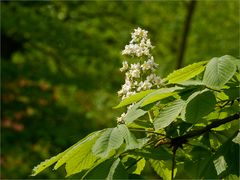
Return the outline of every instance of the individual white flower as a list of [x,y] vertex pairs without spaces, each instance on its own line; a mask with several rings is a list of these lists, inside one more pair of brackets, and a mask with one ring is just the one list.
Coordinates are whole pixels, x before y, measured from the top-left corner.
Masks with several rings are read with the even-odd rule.
[[120,71],[123,72],[127,70],[128,68],[128,62],[127,61],[123,61],[122,64],[122,68],[120,68]]
[[131,87],[132,85],[130,81],[126,80],[124,85],[122,86],[122,90],[124,94],[131,90]]
[[127,113],[122,113],[120,117],[117,118],[117,123],[122,124],[126,123],[124,122],[124,118],[126,114]]
[[140,70],[136,69],[134,70],[130,70],[130,73],[133,78],[140,78]]
[[136,104],[134,103],[133,103],[126,108],[129,110]]
[[131,92],[127,92],[126,94],[126,97],[128,97],[137,93],[134,91]]
[[145,81],[141,83],[140,88],[140,90],[146,90],[151,89],[152,85],[153,87],[152,83],[147,80],[145,80]]
[[155,62],[153,56],[151,56],[151,58],[146,61],[144,61],[144,62],[141,66],[141,67],[143,71],[150,70],[150,68],[153,72],[157,66],[158,68],[158,64],[156,63]]

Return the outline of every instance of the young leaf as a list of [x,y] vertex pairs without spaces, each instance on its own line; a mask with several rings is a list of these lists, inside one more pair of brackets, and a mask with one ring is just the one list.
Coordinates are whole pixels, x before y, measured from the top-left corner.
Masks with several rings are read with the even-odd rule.
[[161,110],[160,111],[158,117],[155,118],[153,125],[154,123],[155,130],[159,130],[159,129],[167,127],[170,123],[176,119],[182,110],[183,107],[185,102],[183,100],[179,99],[180,100],[177,100],[168,104],[168,105]]
[[143,91],[130,96],[131,97],[126,98],[122,101],[116,106],[113,108],[118,108],[123,107],[130,104],[134,103],[140,100],[147,95],[152,92],[156,90],[145,90],[147,91]]
[[211,59],[209,63],[207,64],[205,72],[203,78],[203,82],[206,86],[211,88],[214,89],[221,89],[232,77],[235,74],[236,70],[236,66],[233,61],[231,61],[228,57],[224,56],[223,57],[217,58],[216,57]]
[[142,102],[140,106],[142,107],[152,103],[168,97],[171,96],[172,96],[178,92],[175,91],[183,89],[182,87],[177,87],[177,86],[175,87],[165,88],[159,89],[153,92],[148,95],[143,99],[142,98]]
[[178,70],[176,70],[172,73],[167,76],[165,80],[172,84],[175,83],[179,83],[190,79],[194,77],[204,71],[207,61],[200,61],[202,62],[194,63],[183,68]]
[[214,94],[210,91],[198,91],[190,96],[187,100],[186,104],[183,110],[181,115],[182,115],[183,120],[189,123],[193,123],[192,124],[196,123],[200,120],[206,115],[210,113],[214,108],[216,103],[216,100]]
[[107,157],[111,151],[118,148],[122,145],[123,141],[123,138],[120,133],[117,127],[113,128],[110,128],[105,131],[97,140],[92,149],[93,153],[98,156],[101,157]]

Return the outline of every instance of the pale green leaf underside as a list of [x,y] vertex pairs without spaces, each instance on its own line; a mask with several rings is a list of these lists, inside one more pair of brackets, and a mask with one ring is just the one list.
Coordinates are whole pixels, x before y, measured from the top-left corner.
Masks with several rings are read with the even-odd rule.
[[217,175],[221,174],[221,173],[227,169],[227,164],[224,158],[224,156],[221,156],[219,157],[213,161],[216,171],[217,171]]
[[140,109],[138,109],[138,108],[142,102],[144,100],[141,100],[141,101],[133,105],[134,106],[130,108],[127,112],[123,120],[125,120],[123,121],[127,124],[131,123],[140,117],[147,113],[147,111]]
[[143,91],[130,96],[130,97],[127,98],[122,101],[116,106],[113,108],[118,108],[123,107],[130,104],[134,103],[140,100],[147,95],[152,92],[156,90],[145,90],[147,91]]
[[240,132],[238,132],[237,136],[232,140],[233,142],[239,144],[240,146]]
[[161,110],[160,111],[158,117],[154,120],[154,124],[155,130],[159,130],[159,129],[167,127],[170,123],[176,119],[180,113],[183,107],[185,102],[183,100],[179,99],[169,104]]
[[235,74],[236,70],[236,66],[234,62],[229,59],[229,56],[222,56],[224,57],[216,58],[216,57],[211,59],[209,63],[207,64],[205,72],[203,78],[203,83],[208,87],[215,89],[219,89],[223,87],[232,77]]
[[176,70],[172,73],[167,76],[165,80],[169,82],[168,83],[172,84],[173,83],[179,83],[190,79],[194,77],[204,71],[205,67],[205,63],[206,65],[207,61],[200,61],[202,62],[195,63],[187,66],[181,69],[177,70]]
[[126,149],[133,149],[140,148],[142,145],[143,144],[139,142],[136,138],[129,130],[126,125],[122,124],[123,125],[118,125],[118,127],[120,134],[124,139],[126,143]]
[[110,128],[105,131],[97,140],[92,149],[93,153],[97,156],[102,157],[107,157],[111,151],[118,148],[122,145],[123,141],[123,137],[121,136],[119,131],[117,127],[113,128]]
[[183,88],[181,87],[171,87],[169,88],[164,88],[156,90],[148,95],[142,100],[141,107],[145,106],[152,103],[163,99],[171,96],[175,95],[177,90],[181,90]]

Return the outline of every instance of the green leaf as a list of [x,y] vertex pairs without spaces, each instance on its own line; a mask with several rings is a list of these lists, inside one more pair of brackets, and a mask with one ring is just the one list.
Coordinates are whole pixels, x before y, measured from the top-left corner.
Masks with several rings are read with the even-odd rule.
[[126,125],[122,124],[117,126],[119,127],[118,128],[121,135],[124,139],[126,143],[126,150],[131,149],[141,148],[143,146],[144,142],[142,143],[139,142],[136,138],[129,130]]
[[118,148],[122,145],[123,141],[123,138],[120,133],[118,127],[114,127],[116,128],[110,128],[105,131],[97,140],[92,149],[93,153],[98,156],[104,158],[102,157],[107,157],[111,151]]
[[55,168],[54,166],[55,171],[57,169],[65,163],[66,163],[66,167],[67,175],[70,175],[81,171],[90,168],[93,164],[96,159],[97,161],[97,157],[94,156],[91,152],[91,147],[95,142],[97,138],[101,133],[101,131],[97,131],[92,133],[69,148],[63,152],[55,156],[50,159],[43,162],[33,169],[33,176],[37,175],[37,174],[53,164],[56,163]]
[[67,176],[78,173],[84,170],[90,169],[99,158],[93,154],[91,150],[98,137],[99,137],[101,133],[97,132],[98,133],[91,134],[75,145],[58,161],[54,167],[54,169],[57,169],[65,163],[66,163],[65,170],[66,168]]
[[209,63],[207,64],[205,72],[203,78],[203,82],[206,86],[211,88],[214,89],[221,89],[232,77],[235,74],[236,70],[236,66],[228,57],[224,56],[223,57],[217,58],[216,57],[211,59]]
[[[171,175],[172,171],[171,168],[172,164],[170,160],[166,161],[158,160],[152,160],[152,159],[149,161],[155,172],[164,180],[171,180]],[[175,167],[174,171],[174,175],[176,175],[177,170]]]
[[35,176],[45,169],[47,168],[59,160],[67,151],[63,151],[65,152],[59,153],[59,154],[55,156],[40,163],[40,164],[33,168],[33,172],[32,172],[31,176]]
[[184,166],[183,171],[185,172],[180,172],[190,179],[216,179],[218,178],[217,173],[214,166],[213,161],[212,152],[211,152],[205,148],[197,146],[195,146],[191,152],[190,154],[192,158],[191,160],[187,160],[187,158],[184,162]]
[[177,87],[164,88],[156,90],[148,95],[143,99],[142,98],[142,102],[140,106],[141,107],[145,106],[152,103],[168,97],[177,94],[177,92],[175,91],[183,89],[184,88],[180,87],[175,86]]
[[128,176],[126,171],[119,158],[113,158],[106,160],[99,164],[90,171],[84,176],[84,179],[106,179],[110,180],[115,179],[127,179]]
[[167,76],[165,80],[166,81],[168,81],[168,83],[179,83],[190,79],[194,77],[204,71],[207,61],[200,61],[202,62],[194,63],[183,68],[178,70],[176,70],[172,73]]
[[132,123],[134,121],[140,117],[147,113],[147,111],[140,109],[138,109],[140,104],[142,103],[142,99],[141,101],[135,104],[129,109],[128,110],[126,114],[123,119],[126,124]]
[[177,100],[168,104],[167,106],[160,110],[158,117],[157,116],[153,123],[156,130],[167,127],[170,123],[176,119],[182,110],[183,107],[185,102],[183,100],[179,99],[180,100]]
[[216,167],[217,175],[219,175],[220,174],[227,169],[227,164],[223,156],[221,156],[219,157],[213,161],[214,163],[215,169]]
[[162,147],[157,147],[159,148],[149,148],[137,149],[134,151],[129,153],[131,154],[143,157],[146,159],[164,160],[171,160],[172,158],[172,154],[170,154],[167,150]]
[[136,169],[131,173],[136,174],[140,175],[143,170],[145,166],[146,160],[143,158],[139,160],[136,165]]
[[214,109],[216,102],[216,100],[214,94],[210,91],[198,91],[190,96],[187,100],[186,104],[182,112],[182,116],[183,120],[189,123],[193,123],[192,124],[199,122],[204,116],[208,114]]
[[156,90],[145,90],[147,91],[143,91],[130,96],[131,97],[126,98],[122,101],[116,106],[113,108],[118,108],[123,107],[130,104],[134,103],[140,100],[147,95],[152,92]]
[[234,143],[240,144],[240,132],[238,132],[237,136],[232,140]]
[[236,137],[236,133],[234,133],[234,135],[230,138],[223,144],[220,147],[217,151],[214,156],[215,161],[214,165],[215,164],[216,171],[217,171],[219,175],[221,172],[221,175],[234,174],[238,176],[239,176],[240,172],[239,171],[239,153],[240,147],[238,143],[233,142],[234,137]]
[[106,179],[108,180],[119,179],[127,179],[128,177],[127,173],[124,167],[119,158],[117,158],[112,165],[109,171],[108,175]]

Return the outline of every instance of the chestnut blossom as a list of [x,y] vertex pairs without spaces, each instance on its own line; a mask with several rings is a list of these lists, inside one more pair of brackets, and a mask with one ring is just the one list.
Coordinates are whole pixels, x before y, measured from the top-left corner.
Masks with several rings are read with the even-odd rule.
[[[125,72],[125,84],[121,86],[123,87],[118,91],[118,95],[122,100],[138,92],[154,88],[158,88],[160,87],[162,82],[161,78],[157,75],[155,73],[156,69],[158,66],[150,52],[153,48],[153,47],[149,38],[148,40],[148,33],[147,31],[137,27],[131,35],[132,39],[129,44],[125,46],[124,50],[122,52],[123,55],[129,55],[132,57],[141,57],[141,63],[143,58],[147,58],[143,62],[142,64],[139,62],[131,64],[130,65],[127,61],[123,61],[122,66],[120,69],[121,72]],[[126,114],[124,113],[119,117],[117,118],[117,122],[120,123],[124,123],[124,118]],[[134,104],[130,104],[127,109],[129,110],[133,105]]]
[[120,71],[123,72],[127,70],[128,68],[128,62],[127,61],[123,61],[122,64],[122,68],[120,68]]
[[132,39],[129,44],[124,47],[126,48],[122,51],[122,55],[127,55],[139,57],[146,55],[146,56],[150,56],[150,50],[154,47],[151,44],[150,38],[149,40],[147,36],[148,32],[145,30],[140,29],[142,28],[138,28],[134,30],[134,31],[131,35]]

